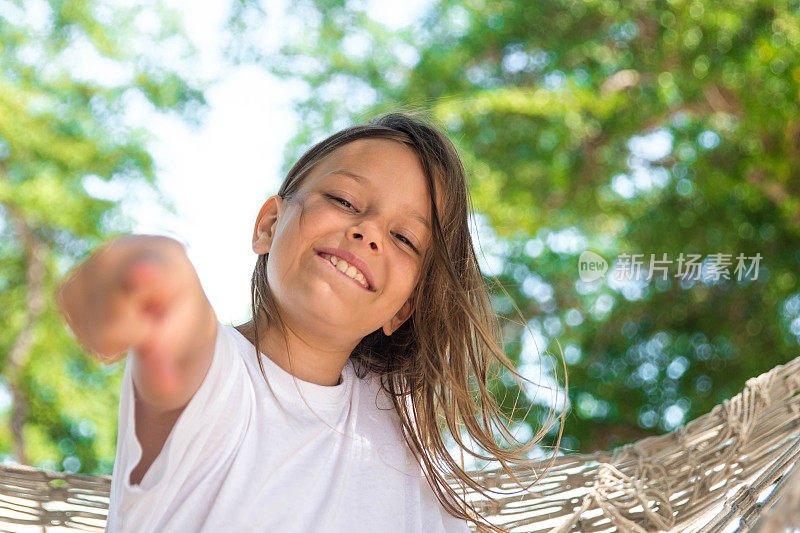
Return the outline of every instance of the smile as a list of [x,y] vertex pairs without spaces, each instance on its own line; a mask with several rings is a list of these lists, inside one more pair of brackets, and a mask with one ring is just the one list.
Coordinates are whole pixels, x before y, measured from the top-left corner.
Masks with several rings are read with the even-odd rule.
[[[368,285],[362,274],[355,267],[349,266],[347,262],[333,255],[338,264],[347,265],[347,268],[343,271],[336,267],[331,260],[331,254],[319,253],[316,254],[319,259],[328,265],[328,268],[335,270],[340,275],[346,278],[366,291],[374,292]],[[346,273],[349,269],[353,275],[352,277]]]

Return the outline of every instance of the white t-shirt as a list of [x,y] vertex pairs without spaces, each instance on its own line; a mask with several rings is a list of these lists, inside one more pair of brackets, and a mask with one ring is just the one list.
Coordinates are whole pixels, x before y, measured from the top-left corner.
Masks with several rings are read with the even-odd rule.
[[[261,354],[266,375],[280,405],[269,390],[256,361],[254,346],[232,326],[219,324],[212,364],[201,386],[177,420],[162,449],[138,485],[130,485],[130,475],[143,453],[135,433],[133,384],[129,365],[125,368],[120,398],[118,439],[106,531],[209,532],[271,531],[282,532],[469,532],[467,523],[450,515],[439,502],[401,435],[399,419],[374,373],[358,379],[350,361],[344,367],[340,385],[322,386],[297,379]],[[302,400],[298,387],[309,404],[332,428],[318,419]]]

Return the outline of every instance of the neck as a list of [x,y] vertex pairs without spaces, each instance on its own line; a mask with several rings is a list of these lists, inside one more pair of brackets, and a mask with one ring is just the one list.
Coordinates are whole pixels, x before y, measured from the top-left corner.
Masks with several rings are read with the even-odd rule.
[[[343,368],[357,343],[341,341],[337,342],[329,337],[315,335],[311,332],[298,329],[287,322],[285,341],[276,324],[261,320],[259,324],[258,351],[266,356],[285,371],[304,381],[325,386],[334,386],[339,384]],[[252,320],[235,328],[255,346],[255,330]]]

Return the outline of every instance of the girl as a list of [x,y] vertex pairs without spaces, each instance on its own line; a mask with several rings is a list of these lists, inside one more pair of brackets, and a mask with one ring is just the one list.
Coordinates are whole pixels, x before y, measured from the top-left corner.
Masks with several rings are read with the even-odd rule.
[[[463,167],[454,147],[443,133],[413,115],[392,113],[337,133],[312,147],[291,169],[277,194],[265,202],[256,219],[251,245],[258,258],[251,282],[253,320],[236,327],[219,324],[181,245],[165,237],[131,236],[115,239],[78,268],[57,294],[60,306],[77,339],[89,350],[107,359],[130,348],[120,399],[118,442],[107,531],[297,531],[464,532],[469,521],[482,530],[503,531],[482,519],[466,498],[447,482],[447,474],[491,499],[488,488],[473,480],[450,454],[441,435],[446,428],[464,452],[485,460],[498,459],[514,480],[509,463],[528,463],[525,454],[549,427],[543,428],[531,442],[515,449],[498,444],[495,429],[508,441],[519,444],[500,421],[503,415],[486,386],[498,364],[518,376],[497,341],[499,330],[468,233],[469,195]],[[485,453],[469,450],[462,440],[462,429]]]

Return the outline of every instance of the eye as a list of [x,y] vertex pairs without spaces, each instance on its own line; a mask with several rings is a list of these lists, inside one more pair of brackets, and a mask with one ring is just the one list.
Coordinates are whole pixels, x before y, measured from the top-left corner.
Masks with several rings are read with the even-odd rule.
[[404,236],[400,234],[394,234],[398,236],[400,240],[405,242],[409,247],[413,249],[415,253],[419,253],[416,247],[415,247],[411,241]]
[[343,199],[332,195],[326,195],[327,197],[340,204],[355,211],[355,208],[350,203]]

